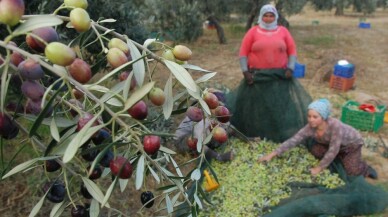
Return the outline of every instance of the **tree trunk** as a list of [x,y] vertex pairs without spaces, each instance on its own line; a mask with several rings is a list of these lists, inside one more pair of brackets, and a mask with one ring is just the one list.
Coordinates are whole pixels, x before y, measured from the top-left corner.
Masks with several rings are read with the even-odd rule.
[[287,28],[288,30],[289,26],[289,23],[282,14],[283,13],[278,12],[279,17],[278,20],[278,24],[283,26]]
[[278,12],[278,24],[283,26],[287,28],[288,30],[289,26],[289,22],[286,19],[282,14],[283,7],[283,3],[282,1],[278,1],[275,7],[276,7],[276,8]]
[[219,23],[217,19],[213,16],[209,16],[207,19],[208,21],[214,25],[215,25],[217,32],[217,34],[219,41],[220,44],[226,44],[226,39],[223,28],[222,27]]
[[254,18],[255,18],[259,11],[259,8],[257,3],[255,3],[248,17],[248,18],[245,29],[247,32],[252,26],[253,21],[254,23]]
[[343,1],[339,1],[337,2],[335,8],[336,6],[335,16],[343,16],[344,14],[344,3]]

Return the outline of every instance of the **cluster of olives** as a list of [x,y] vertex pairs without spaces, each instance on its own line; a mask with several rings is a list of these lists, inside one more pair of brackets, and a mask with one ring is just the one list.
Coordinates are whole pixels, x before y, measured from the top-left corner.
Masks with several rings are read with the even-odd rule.
[[[67,198],[67,188],[80,190],[71,196],[77,197],[81,194],[87,202],[82,205],[71,203],[71,213],[72,217],[89,216],[89,200],[93,198],[89,186],[82,182],[66,182],[60,178],[50,179],[66,172],[80,174],[91,183],[97,183],[106,168],[111,173],[114,179],[131,179],[136,166],[136,159],[131,156],[125,156],[104,147],[113,143],[112,135],[117,135],[119,131],[112,133],[104,124],[100,117],[96,118],[92,113],[95,107],[91,108],[90,93],[88,84],[96,72],[91,68],[91,60],[85,58],[80,50],[63,43],[55,28],[46,26],[25,32],[25,41],[29,55],[21,51],[17,44],[7,40],[7,47],[11,46],[12,53],[10,57],[10,62],[18,72],[11,71],[12,79],[11,85],[19,86],[25,102],[25,107],[21,109],[10,104],[6,108],[13,108],[0,113],[0,136],[6,139],[12,139],[18,134],[19,130],[18,126],[11,115],[12,111],[16,113],[26,113],[39,116],[45,106],[43,102],[47,102],[44,96],[53,97],[51,85],[58,84],[62,85],[60,99],[55,98],[45,117],[58,116],[74,119],[76,125],[62,131],[61,127],[53,126],[58,132],[60,138],[53,138],[53,144],[47,151],[48,156],[53,153],[60,155],[45,161],[42,168],[51,181],[46,183],[42,188],[47,200],[57,204],[73,198]],[[116,69],[132,61],[131,49],[127,42],[119,38],[108,38],[104,37],[99,38],[106,41],[101,43],[104,50],[109,69]],[[88,6],[87,0],[65,0],[59,8],[69,10],[69,21],[67,25],[80,33],[88,31],[93,23],[86,10]],[[165,106],[166,97],[164,91],[157,86],[153,86],[144,98],[138,101],[126,111],[125,117],[129,116],[133,122],[147,121],[148,110],[147,97],[154,106]],[[55,152],[49,149],[58,144],[62,145],[68,141],[75,135],[80,135],[86,125],[93,127],[101,127],[90,139],[74,148],[77,161],[80,165],[73,165],[61,158],[64,151]],[[0,23],[13,27],[20,23],[27,23],[27,21],[20,22],[25,10],[23,0],[0,0]],[[204,101],[213,112],[214,119],[221,123],[229,122],[229,111],[221,104],[213,93],[204,91],[202,95]],[[182,65],[191,58],[192,53],[190,49],[183,45],[177,45],[173,48],[165,50],[162,56],[165,59]],[[148,133],[142,137],[140,149],[152,157],[159,152],[161,145],[161,136]],[[131,80],[130,91],[140,88],[135,78],[129,78],[130,72],[121,70],[117,78],[122,82]],[[212,129],[214,139],[222,143],[228,139],[225,129],[215,124]],[[140,202],[147,208],[152,208],[155,198],[151,191],[144,191],[141,195]],[[202,110],[197,107],[190,107],[187,111],[187,115],[194,121],[200,121],[203,117]],[[143,128],[132,135],[138,136],[143,132]],[[4,63],[4,59],[0,57],[0,64]],[[85,93],[90,98],[84,97]],[[54,86],[52,90],[58,90]],[[76,203],[81,201],[77,198]]]

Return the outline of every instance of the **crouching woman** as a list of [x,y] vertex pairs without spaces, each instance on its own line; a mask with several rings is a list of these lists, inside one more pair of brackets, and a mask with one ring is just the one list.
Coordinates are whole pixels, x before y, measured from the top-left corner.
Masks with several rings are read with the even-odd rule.
[[348,125],[335,118],[329,117],[331,110],[330,102],[326,99],[320,99],[311,103],[308,107],[308,124],[298,131],[295,135],[284,142],[273,152],[260,158],[258,162],[269,161],[274,157],[278,156],[299,144],[302,144],[309,139],[313,139],[314,142],[310,150],[311,154],[320,160],[319,165],[310,169],[311,175],[316,175],[326,168],[337,158],[341,161],[348,176],[357,176],[361,175],[375,179],[377,179],[377,172],[363,161],[361,152],[364,142],[359,132],[351,126]]

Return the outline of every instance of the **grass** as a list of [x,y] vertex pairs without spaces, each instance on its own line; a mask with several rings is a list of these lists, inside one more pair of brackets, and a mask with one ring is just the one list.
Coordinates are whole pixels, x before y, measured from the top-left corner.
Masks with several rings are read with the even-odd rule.
[[310,37],[303,40],[302,42],[307,45],[311,45],[318,46],[324,48],[332,47],[335,40],[333,36],[331,35],[321,35],[323,36]]

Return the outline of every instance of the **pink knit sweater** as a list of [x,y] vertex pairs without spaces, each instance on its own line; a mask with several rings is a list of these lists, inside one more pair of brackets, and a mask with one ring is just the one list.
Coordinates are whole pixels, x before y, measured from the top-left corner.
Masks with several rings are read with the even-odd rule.
[[251,68],[263,69],[276,68],[287,68],[288,56],[292,55],[296,56],[296,46],[294,41],[290,33],[285,27],[281,26],[274,30],[267,30],[263,29],[258,26],[254,26],[247,32],[243,39],[242,44],[240,48],[240,57],[244,56],[248,57],[248,67]]

